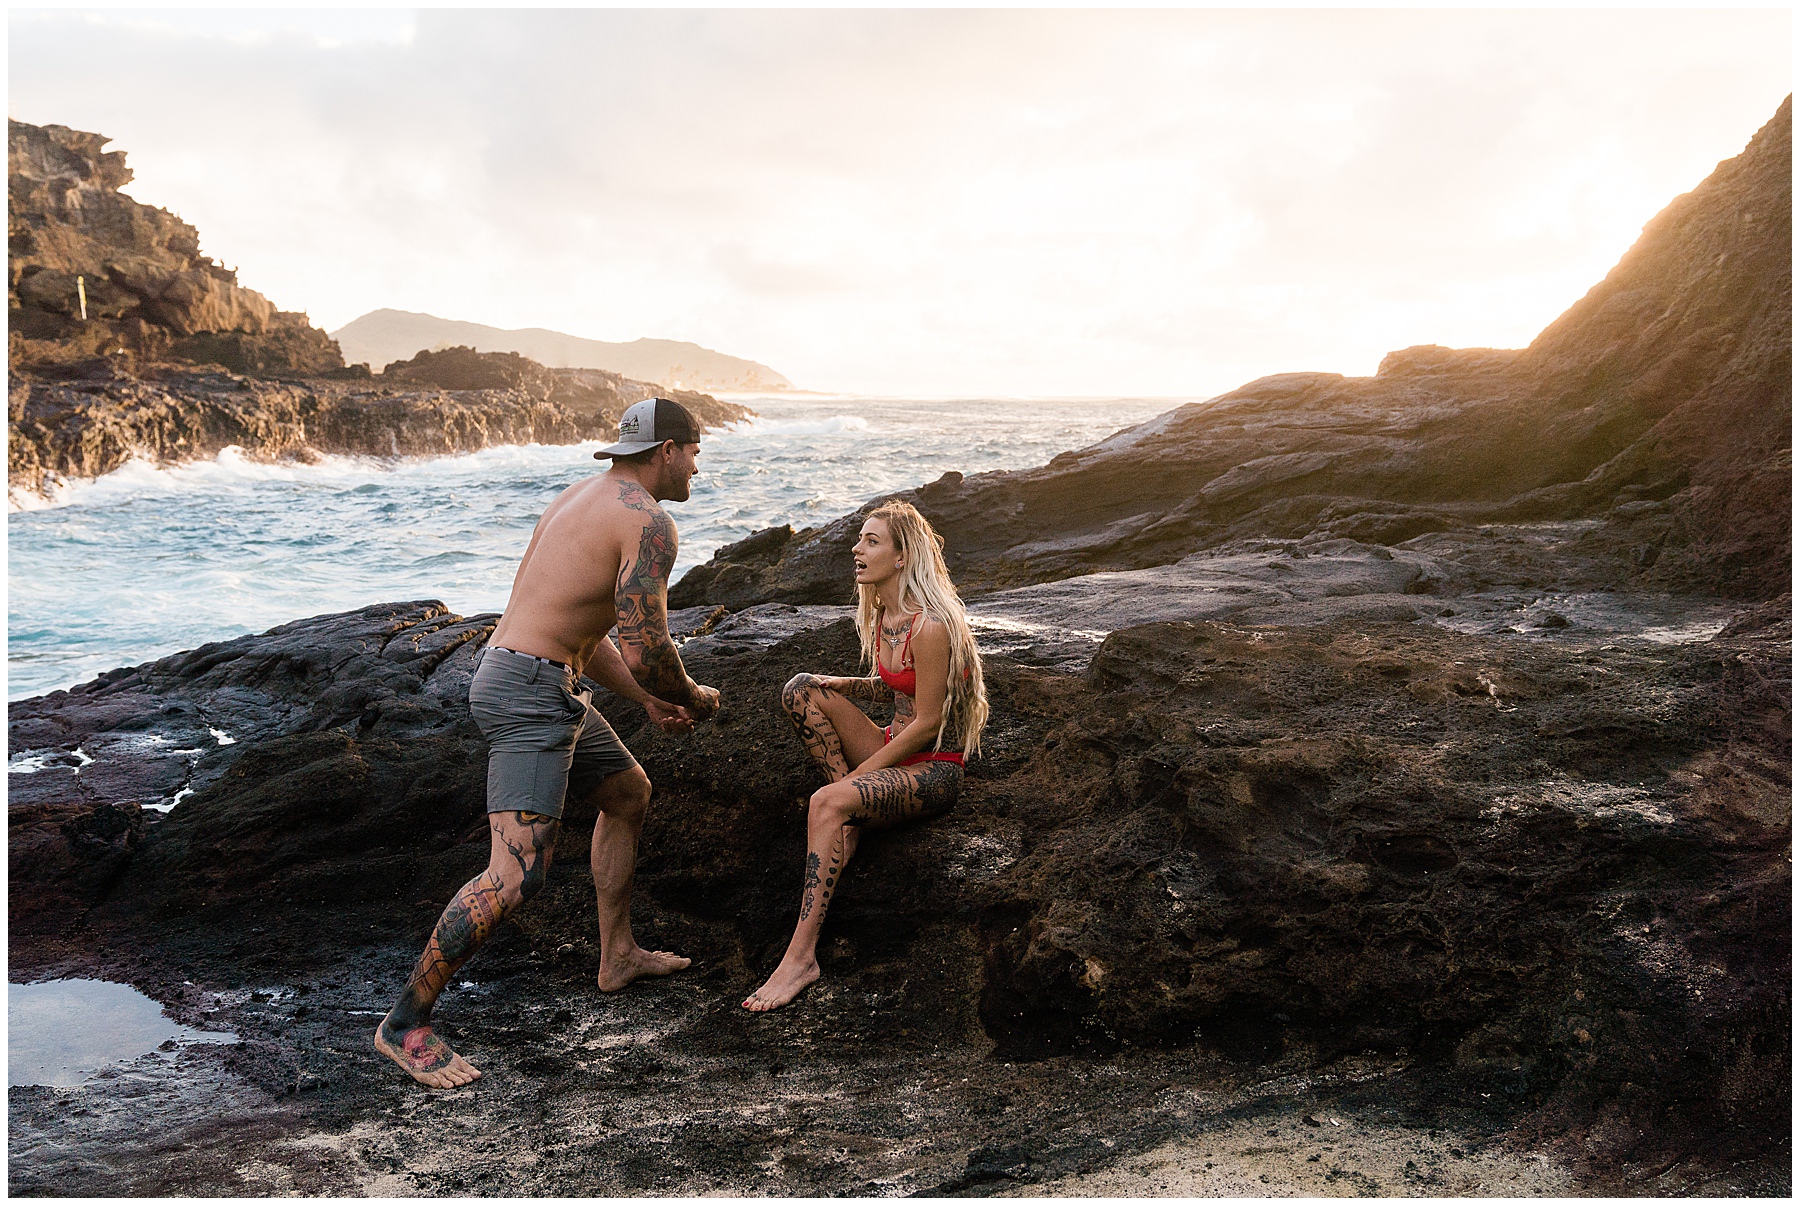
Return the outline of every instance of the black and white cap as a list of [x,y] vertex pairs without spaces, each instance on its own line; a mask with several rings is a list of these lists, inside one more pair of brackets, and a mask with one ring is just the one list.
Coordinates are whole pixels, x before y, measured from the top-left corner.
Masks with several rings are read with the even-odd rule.
[[688,410],[677,402],[664,398],[652,398],[634,404],[623,413],[619,422],[619,442],[595,452],[596,459],[630,455],[656,448],[669,439],[680,443],[698,443],[701,437],[699,424]]

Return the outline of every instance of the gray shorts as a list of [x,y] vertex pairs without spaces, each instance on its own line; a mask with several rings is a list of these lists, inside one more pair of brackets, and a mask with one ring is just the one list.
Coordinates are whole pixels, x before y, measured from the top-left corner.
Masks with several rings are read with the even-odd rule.
[[507,650],[492,647],[481,650],[470,686],[470,712],[490,745],[487,788],[487,812],[521,811],[561,818],[567,792],[572,786],[579,796],[591,791],[604,778],[639,765],[604,718],[592,707],[591,692],[583,689],[575,671]]

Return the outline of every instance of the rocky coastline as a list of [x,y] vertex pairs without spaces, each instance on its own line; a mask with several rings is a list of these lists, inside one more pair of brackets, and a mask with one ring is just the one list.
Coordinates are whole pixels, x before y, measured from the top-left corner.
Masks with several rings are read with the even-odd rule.
[[240,1042],[147,1056],[86,1088],[11,1091],[9,1188],[14,1194],[167,1193],[999,1195],[1032,1193],[1769,1194],[1791,1193],[1790,109],[1786,104],[1743,153],[1658,217],[1610,277],[1522,352],[1408,349],[1373,378],[1271,377],[1022,472],[947,478],[906,494],[942,527],[985,654],[994,717],[957,809],[935,822],[869,836],[826,923],[823,982],[783,1013],[752,1019],[734,1005],[776,959],[793,917],[810,774],[775,697],[791,674],[855,672],[843,553],[857,514],[803,532],[774,528],[727,548],[677,584],[673,624],[694,677],[724,688],[722,712],[687,738],[664,737],[615,700],[605,708],[656,784],[633,912],[641,938],[694,956],[689,974],[600,996],[586,815],[571,813],[547,888],[468,966],[440,1016],[488,1076],[468,1089],[429,1095],[381,1069],[366,1040],[447,895],[486,860],[483,750],[464,700],[474,656],[495,622],[421,599],[309,619],[136,666],[10,707],[9,848],[13,978],[92,975],[138,984],[187,1023],[234,1030]]
[[[69,479],[101,477],[135,458],[165,464],[215,457],[231,446],[253,459],[315,461],[323,454],[387,457],[444,455],[510,444],[567,444],[615,436],[619,416],[631,403],[653,396],[674,396],[711,428],[753,417],[749,408],[687,391],[670,391],[599,370],[547,370],[526,360],[516,383],[477,387],[438,386],[397,364],[381,375],[363,378],[274,380],[210,368],[158,365],[125,372],[105,361],[91,361],[54,376],[44,373],[15,373],[9,399],[9,488],[42,496]],[[502,361],[502,356],[451,348],[437,356]]]
[[669,390],[601,369],[549,369],[513,353],[478,353],[467,347],[426,350],[374,373],[367,364],[346,366],[337,344],[300,314],[280,310],[266,298],[237,284],[235,272],[200,254],[198,231],[167,211],[139,203],[119,191],[133,178],[122,152],[103,152],[104,135],[9,120],[9,491],[15,496],[43,496],[67,479],[99,477],[136,458],[164,464],[214,457],[230,446],[257,460],[313,460],[322,454],[389,456],[440,455],[518,443],[570,443],[611,436],[625,407],[658,393],[682,401],[710,428],[750,417],[749,409],[693,391]]

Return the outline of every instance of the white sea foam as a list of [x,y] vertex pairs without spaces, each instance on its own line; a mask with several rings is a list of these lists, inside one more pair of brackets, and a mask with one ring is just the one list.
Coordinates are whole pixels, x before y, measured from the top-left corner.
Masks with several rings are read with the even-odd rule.
[[[591,457],[601,441],[569,446],[519,445],[430,458],[323,457],[314,463],[257,461],[232,448],[209,460],[161,467],[140,459],[98,480],[62,482],[47,500],[29,501],[9,517],[9,693],[14,699],[74,685],[102,672],[310,616],[386,601],[436,599],[463,615],[504,609],[520,554],[545,506],[564,488],[604,468]],[[1034,466],[1093,441],[1093,402],[745,397],[759,417],[707,435],[691,499],[669,505],[682,536],[675,579],[721,546],[774,524],[812,525],[854,509],[872,496],[933,481],[949,469],[969,473]],[[1171,403],[1131,399],[1103,406],[1109,422],[1148,418]]]
[[739,421],[728,425],[724,430],[733,435],[763,436],[768,435],[818,435],[851,432],[867,432],[871,430],[868,420],[854,415],[835,415],[825,419],[781,420],[758,419]]
[[184,799],[193,793],[193,789],[185,786],[165,802],[144,802],[140,805],[144,808],[166,814],[170,812]]

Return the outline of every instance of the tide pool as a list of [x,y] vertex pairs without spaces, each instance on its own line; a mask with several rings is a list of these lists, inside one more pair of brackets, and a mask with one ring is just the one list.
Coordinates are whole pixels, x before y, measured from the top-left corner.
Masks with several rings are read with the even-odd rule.
[[8,986],[8,1086],[76,1087],[104,1068],[156,1051],[171,1051],[190,1043],[235,1043],[235,1034],[197,1030],[168,1020],[159,1003],[128,985],[89,979],[68,979]]

